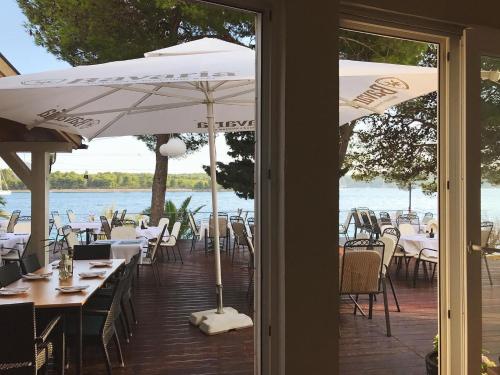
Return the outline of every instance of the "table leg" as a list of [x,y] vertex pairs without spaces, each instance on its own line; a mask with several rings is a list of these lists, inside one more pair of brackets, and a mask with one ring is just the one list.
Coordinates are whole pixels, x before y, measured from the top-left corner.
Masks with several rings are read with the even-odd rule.
[[83,356],[82,352],[83,348],[82,331],[82,308],[81,306],[77,308],[76,336],[76,346],[75,350],[76,354],[76,358],[75,362],[76,368],[76,373],[78,374],[82,374],[83,360]]

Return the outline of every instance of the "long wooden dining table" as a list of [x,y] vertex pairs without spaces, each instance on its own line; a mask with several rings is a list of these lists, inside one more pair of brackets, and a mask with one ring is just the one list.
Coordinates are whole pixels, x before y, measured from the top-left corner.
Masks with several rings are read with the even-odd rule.
[[[0,305],[28,302],[33,302],[36,309],[52,309],[67,316],[76,316],[76,325],[75,329],[76,333],[76,373],[81,375],[83,366],[82,355],[82,347],[83,343],[82,324],[83,307],[94,292],[103,286],[106,281],[112,275],[125,263],[125,259],[111,259],[113,263],[109,266],[96,268],[91,265],[89,260],[75,260],[73,264],[73,276],[66,280],[59,280],[59,273],[57,268],[53,268],[52,264],[57,264],[57,261],[37,271],[34,273],[42,273],[53,272],[52,276],[48,279],[31,280],[21,279],[7,286],[10,287],[29,287],[30,289],[25,293],[13,296],[0,296]],[[77,286],[79,285],[88,285],[87,289],[83,291],[75,293],[62,293],[55,288],[62,286]],[[106,271],[105,277],[87,278],[80,278],[78,273],[92,271]]]

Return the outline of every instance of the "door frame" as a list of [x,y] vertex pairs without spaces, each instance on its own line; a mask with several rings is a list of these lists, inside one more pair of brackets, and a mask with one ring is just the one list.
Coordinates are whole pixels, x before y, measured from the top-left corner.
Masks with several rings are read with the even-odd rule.
[[440,340],[439,356],[440,374],[458,374],[463,365],[451,358],[462,358],[460,340],[463,335],[463,315],[454,311],[461,312],[463,304],[461,296],[463,289],[456,287],[462,285],[460,278],[464,260],[455,255],[459,239],[453,235],[452,228],[457,228],[460,220],[461,194],[460,172],[461,166],[458,158],[454,157],[460,149],[461,131],[456,125],[460,123],[460,87],[459,83],[460,71],[460,38],[462,27],[422,19],[415,17],[353,6],[345,6],[341,11],[340,27],[365,32],[438,44],[439,48],[438,135],[438,204],[440,235],[439,240],[440,252],[438,277],[439,293],[439,301],[438,328]]
[[463,192],[464,198],[462,232],[462,248],[465,259],[464,272],[464,320],[465,334],[462,342],[464,353],[464,363],[469,373],[478,373],[481,361],[482,335],[482,309],[481,252],[475,251],[468,252],[468,244],[481,244],[481,233],[479,224],[481,220],[481,133],[478,129],[477,121],[480,117],[481,102],[480,97],[481,84],[480,73],[482,56],[487,56],[500,58],[500,47],[496,47],[492,40],[500,40],[500,29],[494,29],[483,27],[473,27],[465,30],[462,43],[462,83],[462,94],[463,112],[462,131],[464,135],[462,153],[462,176],[464,181]]

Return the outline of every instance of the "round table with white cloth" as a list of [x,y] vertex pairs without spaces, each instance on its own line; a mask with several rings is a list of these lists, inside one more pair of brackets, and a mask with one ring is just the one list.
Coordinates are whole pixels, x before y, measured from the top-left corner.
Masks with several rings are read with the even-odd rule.
[[11,251],[11,249],[17,249],[22,250],[24,246],[28,240],[30,236],[28,233],[5,233],[0,235],[0,254],[5,255]]
[[[428,249],[439,250],[439,242],[437,234],[434,238],[427,237],[426,234],[415,234],[413,235],[402,235],[399,240],[399,244],[404,248],[406,253],[411,256],[419,254],[422,249],[426,248]],[[435,251],[423,250],[422,254],[428,257],[437,257],[437,252]]]
[[111,244],[111,258],[116,259],[125,259],[125,263],[129,263],[132,257],[137,254],[141,252],[143,247],[147,245],[146,240],[138,239],[134,239],[130,240],[99,240],[92,243],[93,244]]

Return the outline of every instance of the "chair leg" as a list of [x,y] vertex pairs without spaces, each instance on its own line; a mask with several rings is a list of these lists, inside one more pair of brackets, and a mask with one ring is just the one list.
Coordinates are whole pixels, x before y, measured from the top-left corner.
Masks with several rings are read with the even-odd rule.
[[432,273],[431,280],[430,280],[431,282],[432,284],[434,279],[437,266],[437,263],[434,263],[433,271]]
[[393,295],[397,307],[397,311],[400,312],[401,312],[398,299],[396,294],[394,286],[391,278],[389,274],[387,272],[386,276],[389,281],[389,282]]
[[417,274],[418,274],[420,260],[418,259],[416,259],[415,264],[413,279],[413,287],[416,287]]
[[368,319],[372,319],[373,303],[373,294],[369,294],[369,308]]
[[138,324],[138,321],[136,315],[135,310],[132,299],[131,297],[129,300],[129,303],[132,315],[133,320],[135,324]]
[[384,277],[382,280],[383,295],[386,324],[386,329],[387,337],[391,337],[391,332],[390,321],[388,303],[387,292],[386,281]]
[[190,252],[191,254],[193,250],[195,245],[195,237],[194,233],[191,240],[191,245]]
[[108,375],[111,375],[112,373],[112,367],[109,354],[108,349],[103,340],[102,343],[102,347],[105,358],[107,370]]
[[356,315],[357,311],[358,304],[357,304],[359,296],[358,293],[355,298],[355,303],[354,310],[353,314]]
[[114,336],[114,340],[117,350],[118,357],[120,361],[120,365],[121,367],[125,367],[125,365],[121,348],[120,342],[117,334],[115,329]]
[[124,338],[125,336],[125,340],[128,344],[130,342],[129,337],[129,333],[127,328],[127,324],[125,322],[123,312],[123,307],[119,317],[120,323],[122,327]]
[[176,244],[175,246],[177,247],[177,251],[179,255],[181,262],[181,264],[183,264],[183,260],[182,255],[180,249],[180,247]]
[[493,286],[492,278],[491,275],[488,262],[487,259],[488,258],[484,255],[481,257],[483,257],[485,264],[489,280],[491,286]]

